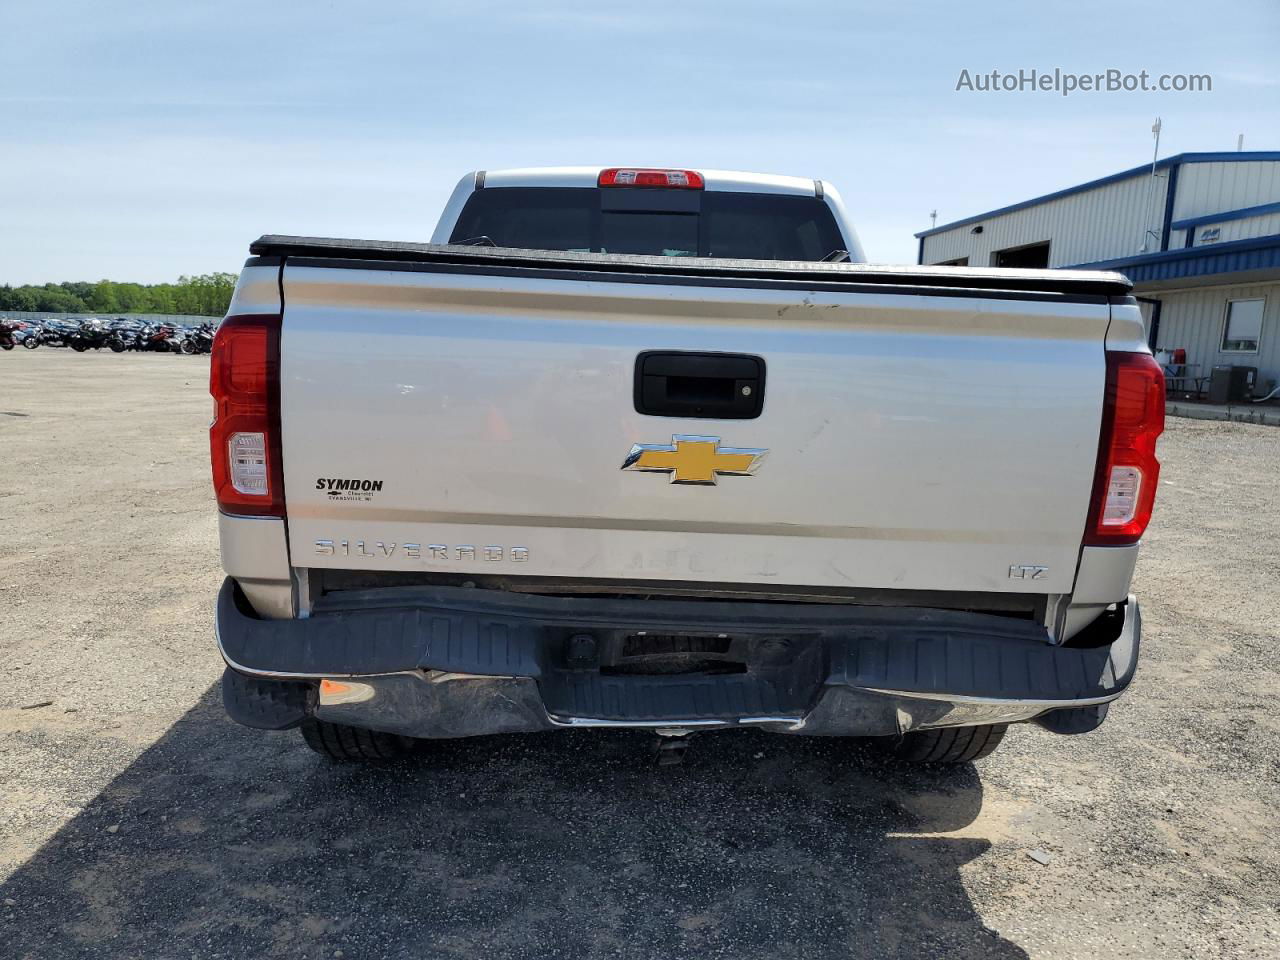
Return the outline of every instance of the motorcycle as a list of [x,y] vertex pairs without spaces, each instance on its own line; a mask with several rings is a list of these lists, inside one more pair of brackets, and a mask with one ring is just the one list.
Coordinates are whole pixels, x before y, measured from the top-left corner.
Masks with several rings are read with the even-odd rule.
[[166,352],[177,352],[179,348],[174,339],[174,327],[165,323],[153,326],[145,325],[138,335],[136,349],[143,351]]
[[98,321],[93,319],[89,319],[81,322],[74,333],[68,338],[68,347],[77,352],[84,352],[90,349],[96,350],[108,345],[112,333]]
[[106,345],[112,352],[119,353],[129,350],[140,350],[139,341],[140,334],[145,325],[139,322],[123,318],[119,318],[109,323],[109,338]]
[[12,350],[16,344],[15,336],[14,335],[18,328],[16,324],[12,324],[6,321],[0,320],[0,349],[7,351]]
[[21,329],[14,334],[15,341],[19,343],[26,349],[35,349],[40,346],[43,330],[40,324],[35,322],[26,322],[20,324]]
[[55,319],[44,321],[39,336],[39,344],[55,347],[68,347],[71,339],[78,329],[78,325],[73,321]]
[[188,330],[179,343],[179,348],[183,354],[190,355],[211,353],[214,336],[214,326],[209,323],[204,323]]

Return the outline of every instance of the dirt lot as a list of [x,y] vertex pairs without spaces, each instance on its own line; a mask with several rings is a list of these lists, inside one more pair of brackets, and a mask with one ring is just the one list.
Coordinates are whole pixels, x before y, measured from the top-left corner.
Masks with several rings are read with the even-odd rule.
[[681,768],[651,767],[647,734],[580,732],[444,744],[430,760],[391,770],[330,768],[292,734],[266,735],[233,726],[221,713],[210,610],[220,576],[205,444],[207,360],[156,355],[81,355],[46,350],[0,354],[0,957],[761,957],[1280,957],[1280,720],[1280,429],[1173,419],[1162,444],[1166,483],[1135,583],[1144,610],[1144,658],[1134,687],[1099,733],[1071,739],[1016,727],[996,754],[978,764],[940,771],[895,767],[848,743],[743,733],[703,735]]

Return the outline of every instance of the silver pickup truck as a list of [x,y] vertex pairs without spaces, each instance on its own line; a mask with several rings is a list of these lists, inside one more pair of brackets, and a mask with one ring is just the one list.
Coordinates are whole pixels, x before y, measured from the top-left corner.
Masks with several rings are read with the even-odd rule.
[[671,739],[708,729],[751,727],[783,733],[874,738],[904,760],[955,762],[986,756],[1019,721],[1070,734],[1095,729],[1135,675],[1141,620],[1128,586],[1156,492],[1164,388],[1126,279],[1109,273],[866,265],[833,187],[821,181],[708,171],[570,168],[468,174],[453,195],[430,245],[269,236],[255,242],[213,349],[211,449],[225,579],[216,608],[226,711],[243,725],[270,730],[299,728],[309,746],[336,760],[389,758],[435,738],[584,727],[647,727]]

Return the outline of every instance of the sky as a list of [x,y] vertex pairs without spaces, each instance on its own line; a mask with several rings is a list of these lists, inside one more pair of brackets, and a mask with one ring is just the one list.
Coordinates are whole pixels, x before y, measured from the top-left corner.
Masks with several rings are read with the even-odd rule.
[[[425,242],[454,183],[468,170],[563,164],[640,165],[751,170],[823,178],[838,186],[872,262],[915,262],[916,239],[935,209],[941,224],[1151,161],[1153,118],[1163,117],[1160,154],[1234,149],[1242,132],[1246,150],[1280,150],[1280,6],[1279,0],[1135,0],[908,2],[833,0],[824,3],[525,0],[521,2],[235,2],[6,0],[0,44],[0,284],[74,280],[167,281],[184,274],[239,270],[252,240],[265,232]],[[985,92],[955,89],[962,75],[1043,71],[1210,74],[1212,92]]]

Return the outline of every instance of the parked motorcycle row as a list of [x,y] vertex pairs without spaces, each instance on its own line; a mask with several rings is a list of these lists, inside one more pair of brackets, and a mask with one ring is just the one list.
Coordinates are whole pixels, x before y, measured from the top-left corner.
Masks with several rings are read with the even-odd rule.
[[168,323],[151,323],[123,318],[111,320],[91,319],[54,319],[39,321],[0,319],[0,350],[11,350],[18,345],[31,350],[44,346],[66,348],[79,352],[106,348],[117,353],[129,351],[170,353],[191,355],[211,352],[215,326],[211,321],[192,326],[184,326]]

